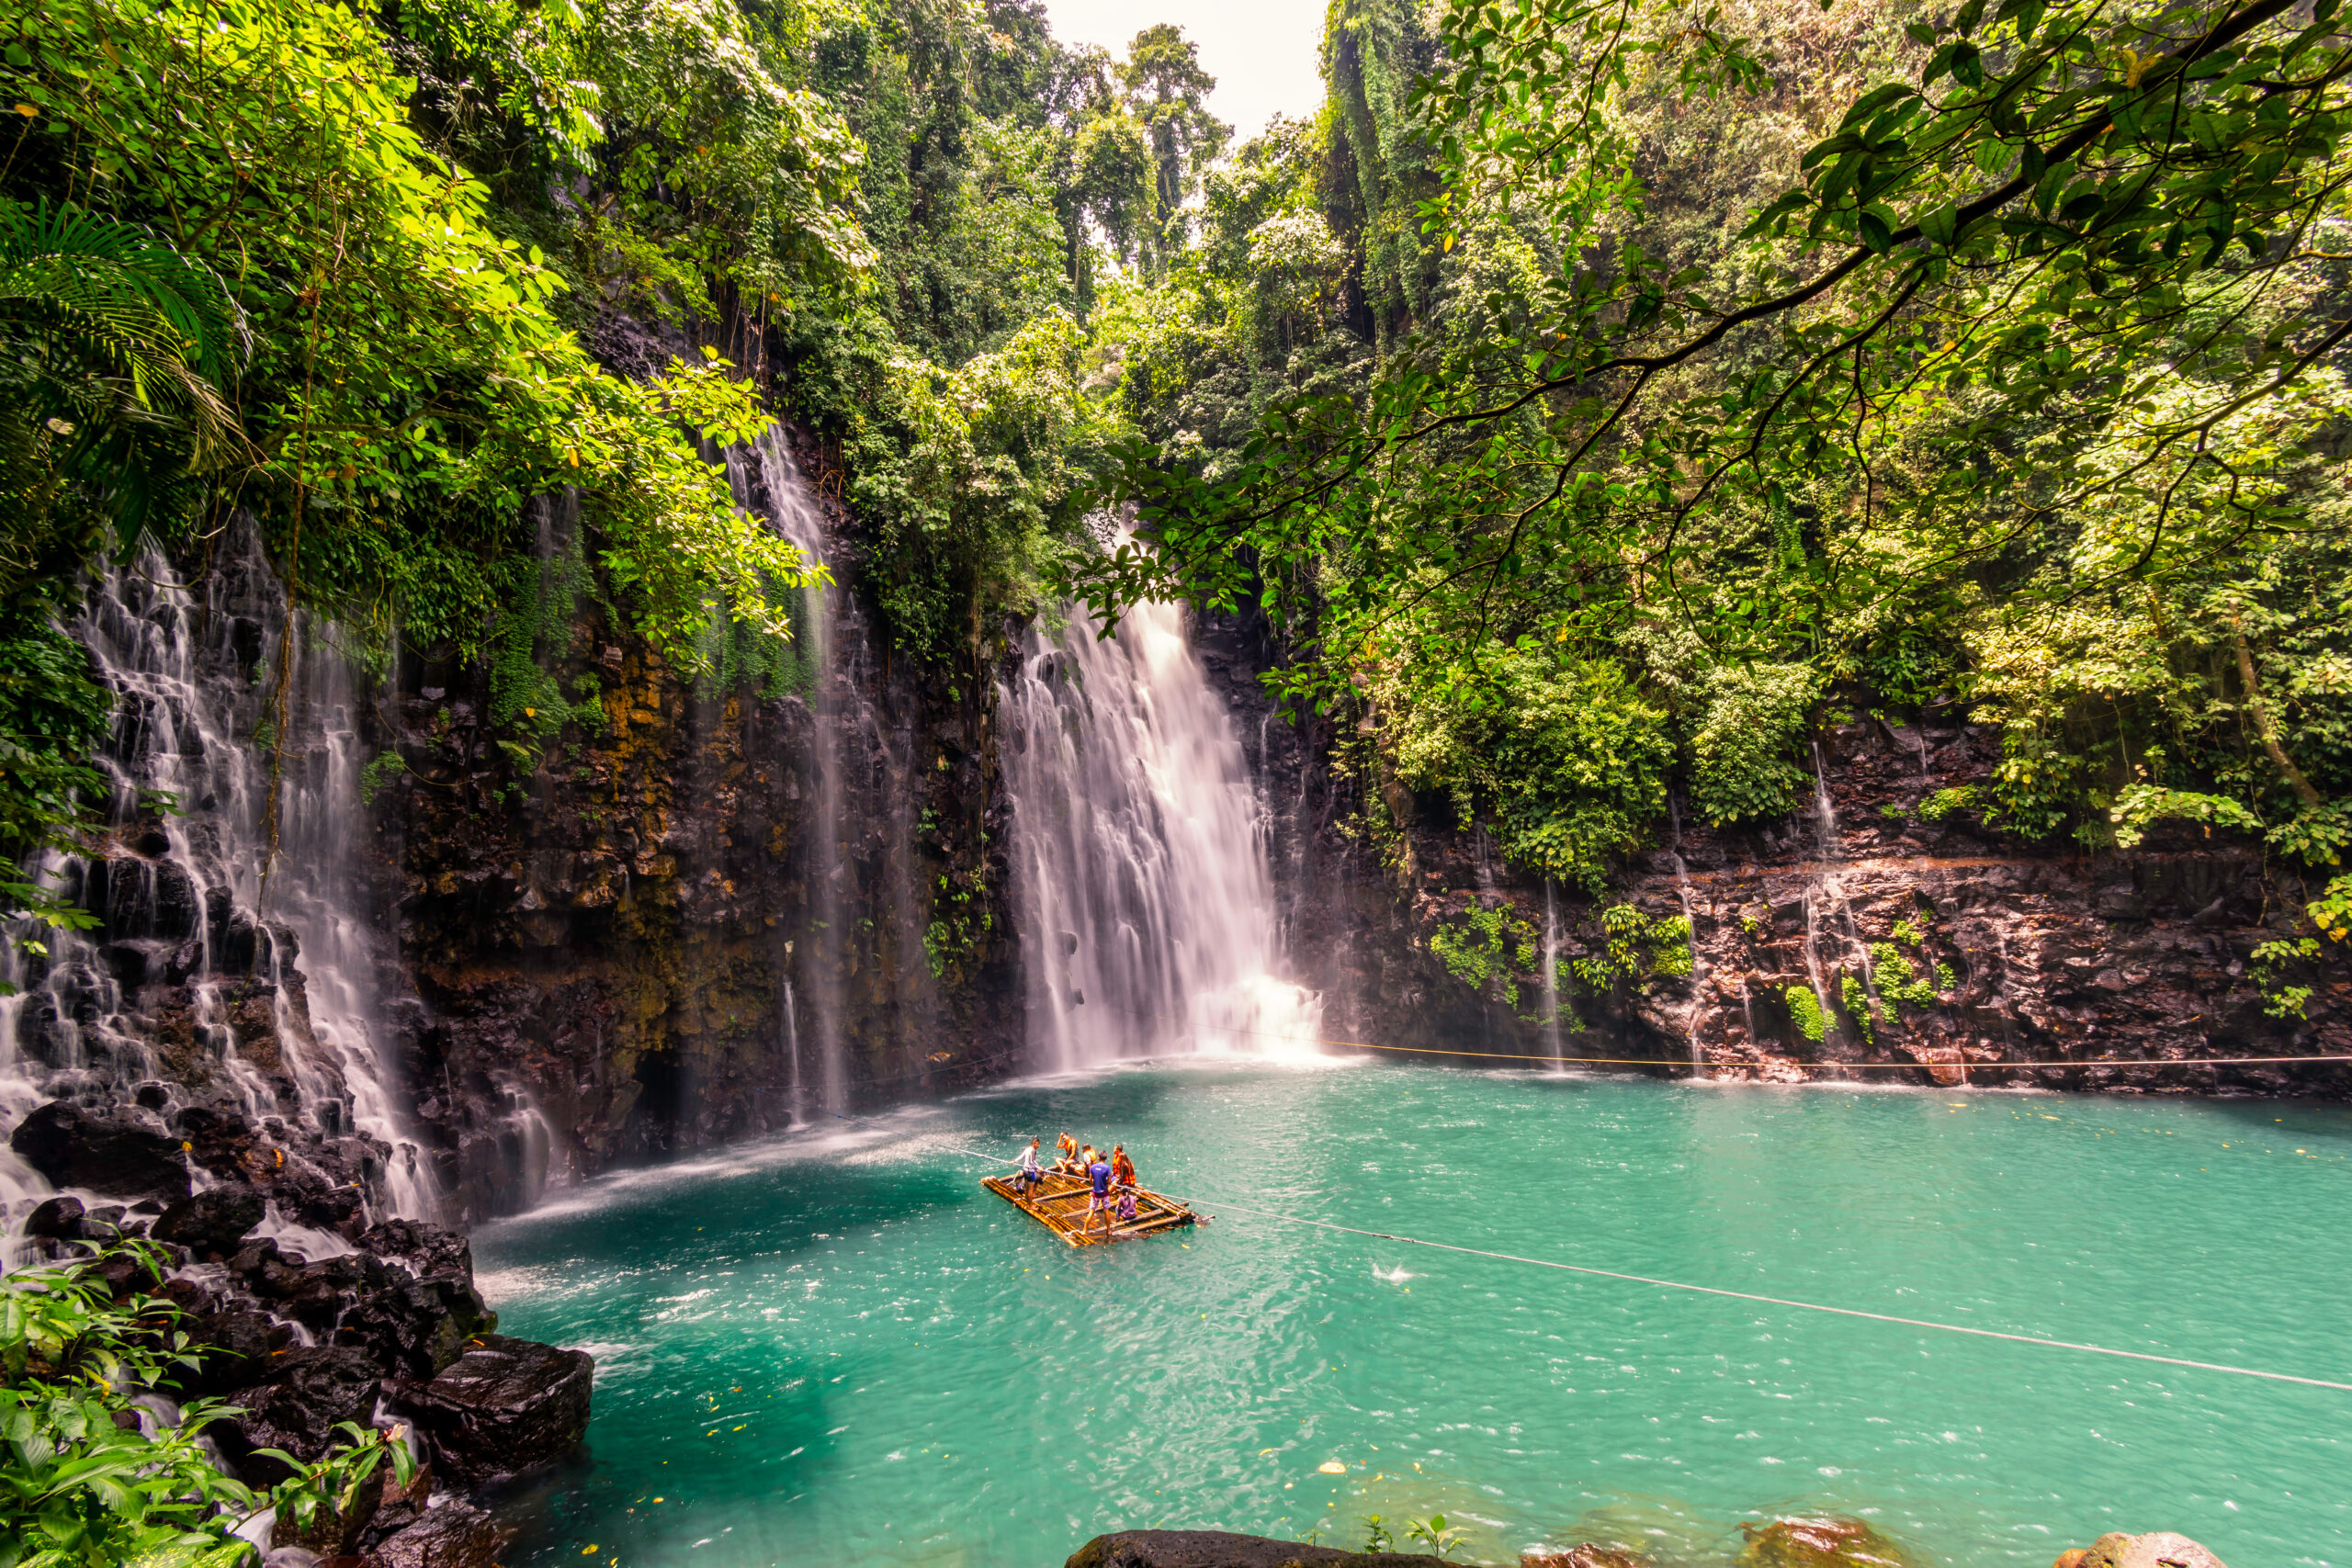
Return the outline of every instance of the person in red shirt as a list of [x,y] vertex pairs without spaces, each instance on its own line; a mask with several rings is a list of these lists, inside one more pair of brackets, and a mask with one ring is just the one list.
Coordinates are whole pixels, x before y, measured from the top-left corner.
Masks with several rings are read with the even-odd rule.
[[1124,1150],[1124,1145],[1114,1145],[1110,1160],[1114,1181],[1120,1186],[1132,1187],[1136,1184],[1136,1175],[1135,1166]]

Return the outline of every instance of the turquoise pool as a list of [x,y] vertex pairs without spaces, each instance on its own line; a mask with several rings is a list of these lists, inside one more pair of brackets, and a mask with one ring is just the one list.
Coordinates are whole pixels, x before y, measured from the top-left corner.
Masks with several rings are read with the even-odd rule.
[[1727,1562],[1745,1521],[1812,1509],[1862,1515],[1928,1562],[2038,1567],[2110,1528],[2182,1529],[2239,1568],[2352,1562],[2352,1393],[1895,1326],[1542,1269],[1228,1213],[1182,1237],[1075,1252],[979,1186],[967,1147],[1010,1154],[1030,1134],[1125,1140],[1150,1187],[1360,1227],[1771,1295],[2352,1382],[2344,1304],[2352,1272],[2352,1113],[2337,1107],[1990,1093],[1734,1088],[1369,1065],[1292,1068],[1230,1063],[1156,1065],[1007,1089],[598,1182],[475,1238],[482,1286],[509,1332],[594,1348],[601,1366],[587,1454],[506,1504],[526,1534],[507,1561],[709,1568],[797,1564],[1051,1568],[1089,1535],[1125,1525],[1206,1526],[1360,1544],[1374,1514],[1406,1544],[1404,1521],[1439,1512],[1470,1529],[1464,1555],[1498,1562],[1536,1542],[1614,1538],[1679,1564]]

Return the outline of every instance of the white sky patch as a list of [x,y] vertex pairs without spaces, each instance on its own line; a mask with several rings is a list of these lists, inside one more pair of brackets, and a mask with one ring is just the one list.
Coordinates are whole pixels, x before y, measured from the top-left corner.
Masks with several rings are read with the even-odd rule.
[[1120,58],[1137,31],[1162,21],[1176,24],[1198,48],[1203,66],[1218,83],[1210,99],[1211,111],[1235,127],[1237,144],[1261,132],[1277,112],[1302,119],[1315,112],[1324,96],[1318,60],[1326,6],[1318,0],[1045,0],[1055,38],[1070,45],[1096,44]]

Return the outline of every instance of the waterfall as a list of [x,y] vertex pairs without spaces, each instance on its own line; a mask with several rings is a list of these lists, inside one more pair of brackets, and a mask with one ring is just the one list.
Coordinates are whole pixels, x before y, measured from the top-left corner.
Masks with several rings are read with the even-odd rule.
[[1281,976],[1283,964],[1268,847],[1269,825],[1231,721],[1187,644],[1180,607],[1148,604],[1130,612],[1113,638],[1099,638],[1081,613],[1041,617],[1028,634],[1017,671],[998,692],[1006,743],[1002,767],[1012,814],[1012,871],[1033,1055],[1039,1065],[1064,1070],[1125,1057],[1177,1052],[1311,1057],[1321,1020],[1320,996]]
[[[378,1027],[382,1015],[363,902],[360,699],[334,626],[288,610],[249,522],[233,524],[199,588],[183,581],[153,549],[96,579],[73,630],[119,702],[112,738],[95,760],[107,781],[107,830],[92,856],[47,854],[32,874],[101,919],[87,933],[18,926],[0,964],[14,992],[0,1002],[0,1124],[12,1125],[47,1099],[133,1109],[165,1124],[185,1107],[211,1104],[256,1119],[281,1118],[331,1141],[360,1134],[393,1154],[379,1176],[391,1210],[408,1215],[432,1213],[430,1181],[400,1115]],[[0,1193],[10,1221],[47,1187],[11,1155],[0,1155]]]
[[1842,998],[1829,986],[1828,974],[1820,953],[1820,929],[1826,920],[1834,919],[1838,926],[1834,937],[1853,952],[1866,995],[1875,999],[1874,972],[1867,944],[1862,939],[1836,866],[1843,860],[1843,847],[1834,803],[1826,784],[1826,763],[1817,741],[1811,746],[1815,777],[1814,813],[1822,867],[1804,895],[1805,931],[1804,952],[1809,976],[1825,1021],[1834,1021]]
[[[802,946],[808,951],[800,967],[816,1057],[816,1084],[804,1085],[796,992],[788,973],[784,979],[782,1028],[791,1066],[794,1122],[803,1120],[811,1086],[820,1110],[839,1113],[848,1100],[842,962],[847,857],[842,821],[843,762],[840,739],[844,704],[831,653],[834,602],[847,595],[819,585],[805,590],[792,623],[800,655],[818,672],[809,705],[817,718],[816,791],[808,888],[809,931],[798,941],[783,944],[787,960]],[[748,447],[730,448],[726,456],[729,478],[740,503],[766,516],[807,561],[829,565],[820,508],[775,424]]]
[[[847,587],[846,551],[825,536],[825,509],[790,452],[781,428],[773,425],[751,445],[729,449],[724,458],[740,505],[764,517],[807,559],[828,567],[834,581],[805,590],[792,621],[800,660],[814,674],[808,700],[815,720],[815,795],[808,868],[808,928],[788,944],[787,989],[808,1014],[786,1020],[784,1043],[798,1081],[804,1039],[813,1047],[814,1083],[795,1090],[795,1120],[808,1109],[837,1113],[848,1110],[854,1089],[870,1081],[903,1081],[918,1064],[912,1041],[937,993],[923,948],[924,901],[916,865],[916,705],[894,698],[858,597]],[[854,1058],[866,1077],[853,1081]]]
[[1547,875],[1544,881],[1544,916],[1541,976],[1544,1001],[1544,1033],[1548,1054],[1555,1069],[1565,1064],[1559,1013],[1560,1002],[1558,973],[1561,944],[1553,879]]
[[1687,1053],[1695,1076],[1706,1063],[1700,1039],[1700,1017],[1706,1005],[1708,977],[1705,961],[1696,929],[1695,905],[1686,863],[1679,851],[1681,839],[1679,808],[1674,796],[1668,795],[1670,846],[1667,852],[1676,881],[1677,894],[1693,964],[1690,978],[1691,1000],[1684,1018]]

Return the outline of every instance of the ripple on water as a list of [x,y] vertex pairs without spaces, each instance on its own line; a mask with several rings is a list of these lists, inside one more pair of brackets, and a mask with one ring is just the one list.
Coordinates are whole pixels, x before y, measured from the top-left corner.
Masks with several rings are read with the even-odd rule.
[[506,1505],[526,1533],[508,1562],[576,1561],[587,1543],[621,1568],[803,1563],[1038,1568],[1114,1526],[1207,1526],[1357,1543],[1366,1514],[1469,1523],[1468,1554],[1493,1561],[1538,1541],[1619,1540],[1670,1564],[1727,1562],[1745,1519],[1827,1510],[1863,1516],[1934,1563],[2044,1566],[2056,1550],[2116,1528],[2183,1529],[2233,1562],[2341,1562],[2352,1556],[2352,1395],[1685,1294],[1228,1213],[1185,1237],[1076,1254],[980,1189],[962,1146],[1001,1150],[1062,1132],[1126,1143],[1151,1185],[1195,1196],[1469,1246],[1832,1304],[2350,1381],[2332,1326],[2352,1249],[2345,1194],[2352,1117],[2335,1108],[1872,1089],[1847,1095],[1368,1065],[1333,1073],[1218,1062],[1143,1066],[1028,1083],[600,1182],[477,1236],[483,1288],[508,1331],[598,1350],[597,1411],[584,1458]]

